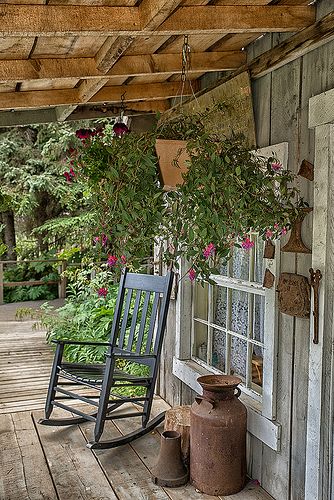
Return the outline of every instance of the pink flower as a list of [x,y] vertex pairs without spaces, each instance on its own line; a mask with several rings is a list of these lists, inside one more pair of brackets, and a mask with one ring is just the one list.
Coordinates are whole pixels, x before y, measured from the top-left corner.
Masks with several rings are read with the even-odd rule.
[[108,293],[108,289],[104,287],[100,287],[102,288],[99,288],[98,292],[97,292],[99,297],[106,297],[107,293]]
[[108,237],[103,233],[101,238],[101,242],[103,247],[106,246],[108,239]]
[[216,251],[216,247],[215,246],[212,242],[207,245],[207,246],[203,251],[203,256],[207,259],[211,256],[215,254]]
[[100,237],[99,236],[95,236],[93,239],[94,243],[96,244],[100,241]]
[[195,280],[196,276],[196,271],[192,268],[191,268],[188,273],[189,278],[192,283]]
[[265,235],[267,239],[268,239],[272,238],[273,234],[273,231],[271,229],[267,229]]
[[279,227],[279,224],[277,223],[274,224],[274,228],[276,231]]
[[244,237],[244,239],[241,244],[242,248],[246,250],[250,250],[253,246],[254,248],[254,242],[250,240],[251,239],[247,236],[248,237]]
[[125,255],[121,255],[120,259],[123,265],[125,265],[127,261],[126,256]]
[[286,235],[287,233],[287,228],[285,227],[283,227],[281,231],[281,235]]
[[118,259],[117,257],[113,255],[109,255],[108,258],[107,262],[110,267],[114,267],[117,263]]
[[272,170],[276,172],[281,170],[283,168],[282,164],[278,161],[274,161],[276,162],[272,162],[271,165]]

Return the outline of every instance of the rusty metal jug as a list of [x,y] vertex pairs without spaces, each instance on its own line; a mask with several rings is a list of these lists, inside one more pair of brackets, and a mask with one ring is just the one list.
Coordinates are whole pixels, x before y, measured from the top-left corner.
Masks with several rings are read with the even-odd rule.
[[237,386],[241,381],[238,377],[223,375],[200,376],[197,380],[203,389],[203,395],[196,397],[191,409],[190,438],[190,470],[191,482],[198,490],[209,495],[232,495],[243,489],[246,479],[246,442],[247,412],[245,407],[239,400],[240,390]]

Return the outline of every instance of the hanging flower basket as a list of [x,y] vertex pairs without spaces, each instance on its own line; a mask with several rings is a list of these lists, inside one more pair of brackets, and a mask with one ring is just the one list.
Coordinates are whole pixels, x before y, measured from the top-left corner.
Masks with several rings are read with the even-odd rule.
[[190,161],[189,155],[186,149],[187,141],[181,140],[157,139],[155,146],[156,151],[159,161],[160,176],[162,185],[164,191],[172,191],[176,190],[178,185],[182,185],[184,181],[183,180],[182,174],[187,172],[188,167],[186,163]]

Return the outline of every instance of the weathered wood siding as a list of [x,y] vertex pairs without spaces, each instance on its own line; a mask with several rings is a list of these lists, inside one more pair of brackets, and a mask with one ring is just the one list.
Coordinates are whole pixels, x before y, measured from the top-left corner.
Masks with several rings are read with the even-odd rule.
[[[278,500],[304,500],[307,402],[308,386],[308,365],[310,337],[308,320],[295,318],[280,314],[279,321],[277,399],[277,421],[282,425],[281,452],[275,452],[250,435],[248,441],[248,461],[249,473],[254,479],[258,479],[265,490]],[[308,104],[309,98],[334,87],[334,40],[321,47],[252,82],[252,89],[257,141],[257,146],[262,147],[286,141],[289,145],[289,169],[297,173],[303,158],[314,164],[314,130],[308,129]],[[160,382],[160,393],[172,405],[181,403],[186,404],[192,401],[192,393],[172,375],[171,366],[175,343],[175,318],[172,307],[164,350]],[[311,255],[281,253],[281,271],[298,273],[307,276],[311,263]],[[247,50],[249,60],[270,49],[289,35],[271,34],[256,40]],[[313,206],[313,183],[301,177],[298,180],[298,186],[306,200]],[[312,214],[306,217],[303,224],[303,239],[308,246],[312,246]],[[333,11],[333,0],[323,0],[317,3],[317,19]],[[212,83],[213,74],[208,80],[203,82],[204,87]]]

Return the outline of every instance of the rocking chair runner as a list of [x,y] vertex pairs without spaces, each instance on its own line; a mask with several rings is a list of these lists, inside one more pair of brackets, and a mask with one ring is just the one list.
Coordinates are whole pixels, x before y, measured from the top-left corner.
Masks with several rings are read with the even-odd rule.
[[[91,448],[110,448],[125,444],[147,433],[164,420],[164,412],[149,421],[169,304],[173,278],[173,273],[169,271],[165,277],[130,273],[125,270],[121,277],[110,337],[110,341],[105,343],[65,340],[53,340],[57,345],[50,380],[45,409],[45,419],[40,419],[39,424],[60,426],[78,424],[88,421],[95,421],[94,440],[86,445]],[[106,346],[106,359],[104,364],[85,364],[64,362],[62,358],[65,345]],[[132,417],[142,415],[142,427],[136,431],[122,437],[106,441],[100,441],[106,420]],[[117,360],[124,360],[127,367],[128,362],[147,366],[147,375],[134,376],[117,368]],[[111,391],[121,387],[144,387],[144,396],[123,397]],[[71,399],[79,400],[96,407],[97,411],[91,415],[61,402]],[[50,419],[53,407],[59,407],[79,416],[60,419]],[[112,413],[128,401],[143,407],[141,412]],[[98,396],[72,392],[78,387],[86,387],[97,391]],[[71,385],[71,390],[64,388]]]

